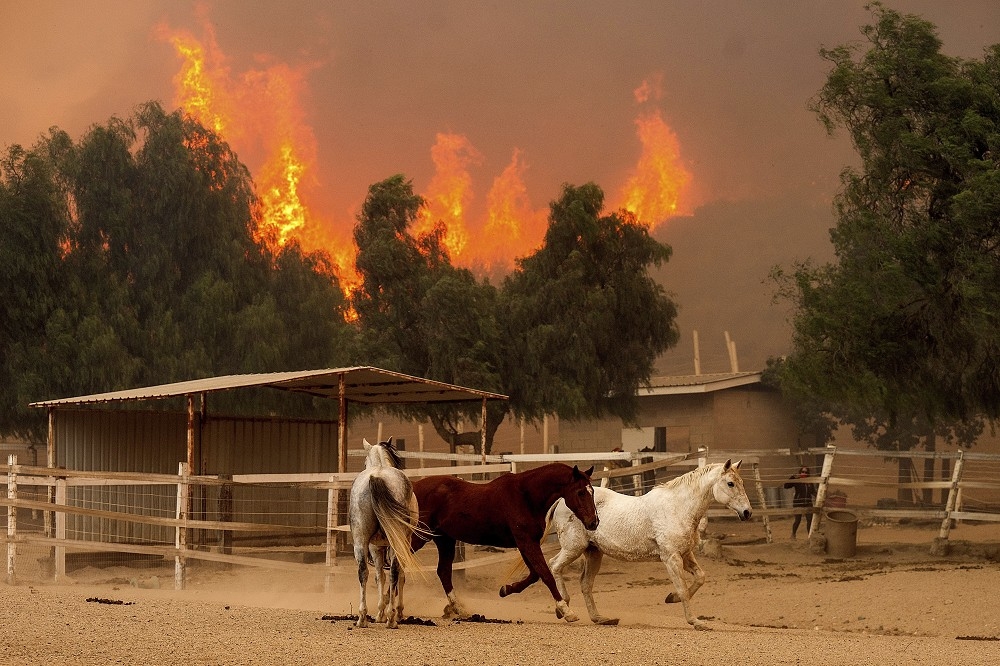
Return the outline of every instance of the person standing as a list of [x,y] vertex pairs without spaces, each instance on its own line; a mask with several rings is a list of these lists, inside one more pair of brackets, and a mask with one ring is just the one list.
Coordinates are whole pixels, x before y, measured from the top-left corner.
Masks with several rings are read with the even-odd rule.
[[[789,481],[784,484],[784,488],[794,488],[793,508],[812,508],[817,494],[817,488],[815,484],[800,481],[809,476],[809,468],[803,465],[797,473],[791,476]],[[792,529],[792,539],[796,539],[796,534],[802,520],[803,514],[795,513]],[[805,513],[806,526],[807,534],[811,529],[812,511]]]

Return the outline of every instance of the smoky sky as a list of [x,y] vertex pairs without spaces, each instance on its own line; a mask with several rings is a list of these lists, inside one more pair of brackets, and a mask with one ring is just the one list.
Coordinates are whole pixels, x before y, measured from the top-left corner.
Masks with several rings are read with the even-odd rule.
[[[703,372],[728,370],[722,343],[724,329],[736,340],[742,369],[761,369],[767,356],[782,353],[789,341],[783,312],[770,306],[770,287],[762,283],[771,265],[815,256],[828,261],[832,203],[841,169],[854,159],[844,135],[829,137],[807,107],[829,70],[818,50],[862,39],[859,29],[869,17],[862,0],[789,2],[776,0],[496,2],[460,1],[359,2],[234,0],[194,3],[165,0],[98,1],[4,0],[0,5],[0,146],[29,145],[54,125],[79,138],[89,126],[131,113],[136,105],[155,99],[172,109],[178,60],[170,44],[156,37],[157,25],[203,37],[208,23],[233,75],[275,62],[305,70],[302,112],[315,137],[318,163],[313,178],[325,215],[350,220],[371,184],[400,172],[411,178],[418,193],[434,175],[430,151],[439,132],[463,134],[483,158],[469,169],[480,206],[492,181],[519,150],[527,167],[523,178],[533,205],[541,209],[558,196],[563,183],[597,182],[610,195],[621,186],[639,154],[634,89],[653,77],[660,82],[659,111],[678,137],[682,159],[692,175],[699,207],[689,216],[668,221],[654,233],[674,248],[674,259],[657,273],[681,305],[682,346],[663,358],[663,371],[690,372],[691,330],[697,327],[702,340]],[[1000,41],[1000,3],[886,0],[887,7],[922,16],[937,26],[947,54],[981,58],[984,47]]]

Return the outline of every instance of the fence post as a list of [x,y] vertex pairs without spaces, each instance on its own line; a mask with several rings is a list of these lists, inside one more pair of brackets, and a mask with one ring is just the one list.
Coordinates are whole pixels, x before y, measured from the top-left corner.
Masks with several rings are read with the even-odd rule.
[[[225,483],[220,487],[217,507],[218,519],[221,522],[232,522],[233,518],[233,487],[232,483]],[[232,554],[233,531],[229,530],[219,530],[218,539],[219,552],[225,554]],[[220,480],[232,481],[233,474],[219,474]]]
[[17,475],[15,471],[17,456],[10,453],[8,457],[7,498],[11,501],[7,509],[7,583],[13,585],[15,581],[16,549],[16,507],[13,503],[17,498]]
[[187,547],[187,531],[189,488],[187,481],[189,471],[187,462],[180,462],[178,474],[180,480],[177,486],[177,496],[175,517],[179,522],[175,530],[175,547],[178,551],[175,555],[175,565],[174,588],[178,590],[183,590],[185,586],[186,570],[186,558],[183,554]]
[[336,556],[337,536],[336,525],[338,493],[335,476],[330,476],[329,481],[331,485],[328,491],[327,508],[327,525],[325,551],[325,558],[326,572],[324,584],[324,589],[326,593],[330,592],[332,584],[332,567],[336,565]]
[[959,490],[959,484],[961,480],[964,461],[963,451],[959,450],[957,459],[954,467],[949,491],[945,509],[945,515],[940,527],[938,536],[932,544],[931,551],[931,555],[939,556],[947,554],[947,544],[952,520],[950,515],[955,511]]
[[[633,491],[633,496],[641,496],[643,493],[642,478],[642,474],[632,475]],[[642,459],[638,457],[633,457],[631,461],[631,466],[638,466],[642,464]]]
[[824,506],[827,489],[832,470],[832,466],[836,449],[834,445],[829,445],[825,455],[821,475],[821,479],[814,502],[813,509],[814,514],[809,533],[810,539],[817,530],[821,522],[822,512],[815,509],[820,509]]
[[[54,549],[53,555],[54,559],[54,572],[55,580],[58,581],[66,576],[66,546],[57,545]],[[63,510],[58,510],[54,513],[55,535],[56,540],[66,540],[66,533],[67,513]],[[65,477],[57,477],[55,481],[55,506],[60,507],[65,507],[67,503],[67,485]]]
[[[768,508],[766,502],[765,495],[761,480],[758,463],[753,463],[753,469],[757,494],[762,507],[766,510]],[[765,512],[763,516],[763,522],[765,527],[766,537],[766,541],[768,544],[772,543],[772,534],[768,516]]]

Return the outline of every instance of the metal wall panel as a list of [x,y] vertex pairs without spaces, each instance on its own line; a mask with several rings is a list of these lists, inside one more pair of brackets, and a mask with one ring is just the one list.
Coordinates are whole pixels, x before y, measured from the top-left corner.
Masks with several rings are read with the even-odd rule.
[[[180,462],[186,460],[186,414],[155,411],[59,410],[56,415],[56,465],[76,470],[124,471],[176,474]],[[209,417],[201,431],[200,452],[201,473],[209,475],[336,472],[338,423],[326,421],[291,421],[282,419]],[[325,527],[325,491],[288,487],[261,486],[234,489],[232,520],[306,526]],[[70,487],[67,500],[73,505],[167,517],[175,516],[176,486],[128,486]],[[121,521],[69,515],[67,526],[69,538],[138,543],[173,543],[174,529]],[[195,518],[218,519],[219,487],[193,489]],[[202,542],[215,538],[208,534],[199,534],[195,539]]]

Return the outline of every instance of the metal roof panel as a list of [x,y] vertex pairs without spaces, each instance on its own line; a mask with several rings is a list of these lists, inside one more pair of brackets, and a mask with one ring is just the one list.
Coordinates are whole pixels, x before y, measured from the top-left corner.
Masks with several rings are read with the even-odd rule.
[[695,375],[667,376],[655,377],[650,379],[649,386],[639,388],[638,396],[705,393],[752,384],[757,384],[761,382],[762,372],[715,373]]
[[507,400],[505,395],[444,383],[368,366],[357,366],[345,368],[220,376],[97,394],[33,402],[29,406],[46,407],[100,403],[135,400],[150,400],[208,392],[262,386],[331,398],[338,398],[340,377],[344,378],[345,397],[350,401],[371,404],[445,403],[486,399]]

